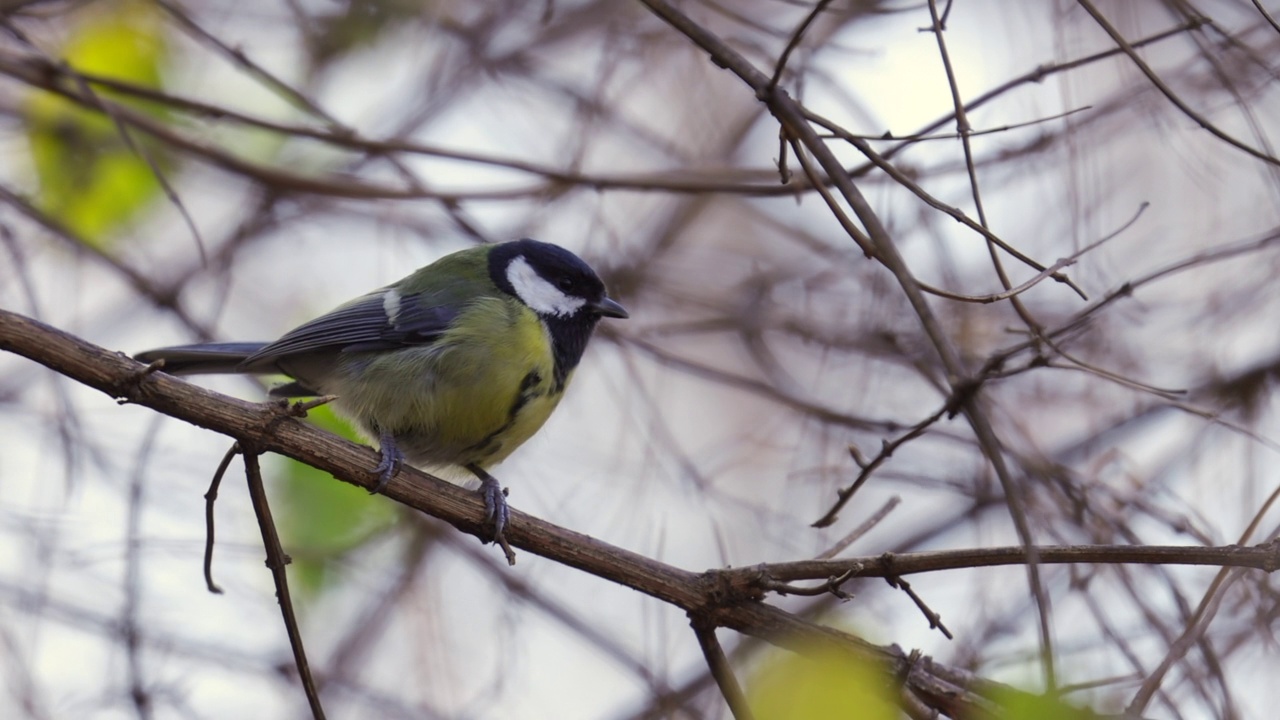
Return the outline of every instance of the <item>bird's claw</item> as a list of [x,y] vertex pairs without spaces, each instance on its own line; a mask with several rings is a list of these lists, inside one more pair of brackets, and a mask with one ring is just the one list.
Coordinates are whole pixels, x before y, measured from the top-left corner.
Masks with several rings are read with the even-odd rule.
[[489,540],[502,548],[509,565],[515,565],[515,554],[505,537],[505,531],[510,519],[510,510],[506,499],[507,493],[497,479],[476,465],[467,465],[468,469],[481,480],[480,492],[485,504],[485,523],[491,526],[492,534]]
[[495,542],[504,537],[504,532],[510,517],[509,505],[506,500],[507,492],[493,476],[483,477],[480,491],[483,496],[486,510],[485,519],[492,529],[491,539]]
[[393,436],[388,433],[383,433],[380,437],[380,444],[381,458],[379,464],[373,469],[379,478],[374,487],[370,490],[370,494],[380,494],[386,487],[392,478],[399,470],[404,461],[404,457],[397,447]]

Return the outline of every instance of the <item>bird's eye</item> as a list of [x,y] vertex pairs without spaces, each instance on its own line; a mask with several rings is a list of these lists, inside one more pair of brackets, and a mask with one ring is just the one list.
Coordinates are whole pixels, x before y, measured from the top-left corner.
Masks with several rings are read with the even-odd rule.
[[574,282],[572,278],[564,277],[558,280],[556,284],[557,288],[562,291],[568,293],[574,289]]

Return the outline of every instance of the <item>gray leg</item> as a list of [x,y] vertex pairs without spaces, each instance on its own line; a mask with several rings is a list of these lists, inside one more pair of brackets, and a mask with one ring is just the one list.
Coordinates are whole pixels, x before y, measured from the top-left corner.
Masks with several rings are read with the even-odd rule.
[[492,541],[505,545],[504,532],[509,520],[510,514],[505,492],[498,480],[475,464],[470,464],[465,467],[482,481],[479,491],[484,499],[486,510],[486,521],[492,524],[493,530]]
[[381,459],[374,471],[379,474],[379,480],[369,494],[378,494],[383,491],[391,479],[398,471],[404,460],[403,454],[399,451],[393,434],[385,431],[380,431],[379,436]]

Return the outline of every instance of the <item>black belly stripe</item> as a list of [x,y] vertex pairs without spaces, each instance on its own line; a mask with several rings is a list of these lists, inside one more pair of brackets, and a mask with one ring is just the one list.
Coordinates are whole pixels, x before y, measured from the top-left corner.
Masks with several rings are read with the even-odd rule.
[[501,434],[507,431],[514,424],[519,412],[531,400],[539,395],[532,390],[541,382],[541,375],[536,371],[531,371],[522,379],[518,393],[509,410],[507,418],[503,424],[480,441],[467,448],[468,451],[476,451],[486,454],[498,448],[490,448]]

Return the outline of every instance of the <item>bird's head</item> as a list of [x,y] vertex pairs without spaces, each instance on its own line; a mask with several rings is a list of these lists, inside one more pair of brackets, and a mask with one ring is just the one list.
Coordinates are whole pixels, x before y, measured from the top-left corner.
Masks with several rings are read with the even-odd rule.
[[570,251],[555,245],[528,239],[495,245],[489,256],[489,270],[492,280],[504,291],[514,296],[545,320],[552,322],[593,324],[602,317],[627,318],[629,314],[622,306],[608,297],[604,285],[592,268]]

